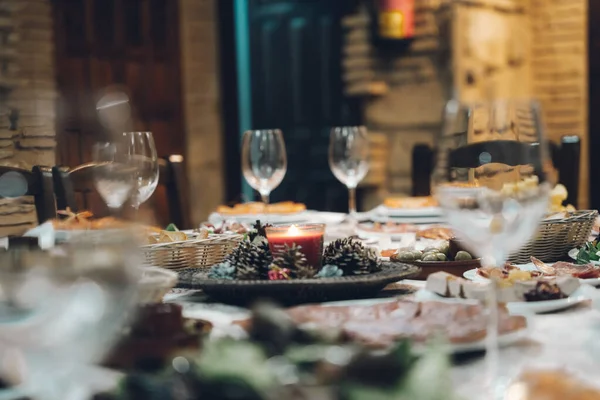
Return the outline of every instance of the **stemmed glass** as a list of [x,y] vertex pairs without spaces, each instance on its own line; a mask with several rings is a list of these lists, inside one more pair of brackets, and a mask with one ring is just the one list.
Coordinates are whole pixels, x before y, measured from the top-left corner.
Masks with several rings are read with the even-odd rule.
[[129,155],[123,148],[116,143],[96,143],[93,148],[93,157],[95,162],[95,166],[93,170],[94,182],[97,191],[107,205],[114,213],[118,212],[130,196],[134,186],[134,172]]
[[139,209],[140,205],[149,199],[156,189],[159,179],[159,167],[157,153],[152,133],[150,132],[125,132],[123,136],[124,141],[130,161],[129,162],[135,170],[133,191],[131,197],[131,204],[136,211]]
[[286,173],[287,167],[287,155],[283,136],[281,130],[277,129],[259,130],[246,131],[243,136],[242,153],[242,171],[245,178],[249,185],[260,193],[262,201],[266,206],[269,202],[269,197],[272,190],[279,186]]
[[[547,208],[548,197],[552,184],[548,168],[551,164],[542,122],[539,104],[535,101],[509,99],[470,104],[463,104],[452,99],[446,106],[443,131],[437,142],[436,164],[432,178],[432,190],[457,237],[468,250],[481,257],[483,267],[501,267],[509,255],[527,243],[534,233]],[[487,376],[485,390],[491,391],[486,398],[496,398],[495,392],[501,380],[498,374],[499,353],[498,342],[497,281],[491,281],[488,300],[489,312],[486,349]]]
[[329,150],[329,164],[333,173],[338,180],[345,184],[349,192],[349,212],[352,217],[357,213],[356,205],[356,188],[358,184],[366,175],[369,169],[368,154],[369,156],[369,144],[367,131],[365,127],[336,127],[331,130]]
[[0,399],[28,396],[38,399],[48,400],[89,398],[90,388],[86,387],[86,374],[90,372],[91,365],[100,360],[108,351],[129,318],[138,298],[137,283],[140,275],[139,262],[132,233],[123,232],[95,239],[94,243],[83,239],[50,252],[25,248],[0,251],[0,356],[3,378],[8,377],[13,389],[0,391]]

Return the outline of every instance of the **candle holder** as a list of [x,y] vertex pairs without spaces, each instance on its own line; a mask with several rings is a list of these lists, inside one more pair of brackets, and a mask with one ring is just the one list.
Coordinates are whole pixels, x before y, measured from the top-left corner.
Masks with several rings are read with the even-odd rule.
[[301,251],[305,256],[309,265],[318,270],[322,267],[323,246],[324,242],[325,224],[305,224],[303,225],[293,225],[266,227],[266,235],[272,255],[276,257],[285,250],[285,245],[292,246],[294,244],[301,247]]

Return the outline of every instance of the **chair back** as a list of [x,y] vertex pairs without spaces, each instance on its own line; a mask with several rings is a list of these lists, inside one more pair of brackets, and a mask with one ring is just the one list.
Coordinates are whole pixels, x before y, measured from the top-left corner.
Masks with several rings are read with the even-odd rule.
[[20,197],[24,195],[29,196],[33,196],[35,205],[38,222],[40,224],[48,220],[56,217],[56,210],[53,185],[52,172],[49,167],[35,166],[30,170],[7,166],[0,166],[0,198]]
[[[166,158],[159,159],[159,180],[158,184],[165,187],[166,191],[169,213],[169,220],[181,229],[190,228],[189,214],[186,185],[185,169],[183,163],[183,155],[172,155]],[[69,207],[75,212],[79,210],[76,193],[84,194],[96,192],[93,179],[93,170],[99,164],[91,162],[79,166],[71,170],[65,167],[57,166],[53,168],[53,173],[57,205],[60,210]]]
[[431,176],[433,171],[434,159],[434,152],[428,144],[417,144],[413,147],[412,156],[412,168],[411,172],[412,180],[412,196],[429,196],[431,193]]

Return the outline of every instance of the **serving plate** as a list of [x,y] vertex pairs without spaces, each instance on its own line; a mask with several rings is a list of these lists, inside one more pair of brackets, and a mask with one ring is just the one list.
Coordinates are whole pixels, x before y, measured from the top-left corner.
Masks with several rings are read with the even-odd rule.
[[251,224],[259,220],[263,223],[280,224],[286,224],[307,222],[310,219],[311,213],[305,210],[298,212],[281,214],[273,213],[240,214],[227,214],[213,213],[208,217],[209,222],[228,220],[233,220],[242,223]]
[[[526,315],[531,314],[546,313],[563,310],[569,308],[582,302],[591,299],[588,290],[589,286],[584,285],[567,298],[563,299],[531,302],[513,302],[505,303],[510,313],[516,315]],[[422,300],[434,300],[448,302],[464,302],[466,299],[451,298],[447,298],[423,288],[415,293],[415,298]]]
[[[531,329],[532,323],[531,318],[532,314],[522,313],[527,321],[526,327],[509,333],[498,335],[498,343],[500,347],[504,347],[509,346],[527,337]],[[457,354],[468,353],[472,352],[485,351],[486,347],[485,339],[465,343],[448,343],[444,344],[444,348],[448,353]],[[349,300],[329,302],[321,304],[328,307],[345,306],[369,306],[377,304],[388,303],[397,300],[393,298],[385,298],[381,299],[371,299]],[[426,350],[427,346],[426,344],[413,343],[415,351],[420,352]],[[466,304],[477,304],[475,300],[461,299],[454,299],[456,302]],[[433,301],[440,301],[440,298],[422,299],[415,297],[414,300],[422,302]],[[448,299],[441,298],[443,301]]]
[[415,265],[421,268],[421,272],[416,279],[426,279],[431,274],[442,271],[458,276],[464,275],[468,270],[475,270],[480,267],[480,259],[471,259],[473,260],[455,261],[419,261],[407,262],[410,264]]
[[404,208],[394,208],[388,207],[384,205],[380,205],[374,209],[375,213],[385,216],[394,217],[439,217],[443,215],[441,208],[437,207]]
[[366,298],[374,296],[387,285],[403,279],[413,277],[419,274],[420,268],[416,266],[402,263],[384,262],[382,264],[382,270],[375,273],[364,275],[314,279],[274,280],[219,280],[208,278],[206,270],[186,269],[178,271],[179,275],[178,287],[201,290],[214,299],[227,304],[249,304],[259,299],[266,298],[274,300],[286,305],[341,300],[356,298]]
[[[487,278],[483,277],[477,273],[477,267],[464,272],[462,276],[466,279],[477,282],[487,282],[488,280]],[[590,279],[579,279],[580,283],[589,285],[597,287],[600,286],[600,278],[592,278]],[[531,263],[526,264],[521,264],[513,265],[520,269],[526,271],[537,271],[536,267]]]

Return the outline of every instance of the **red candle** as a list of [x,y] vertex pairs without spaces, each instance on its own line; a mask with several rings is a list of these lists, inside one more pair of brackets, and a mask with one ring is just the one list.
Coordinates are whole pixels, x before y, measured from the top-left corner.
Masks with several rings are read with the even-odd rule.
[[301,246],[301,250],[306,257],[308,264],[317,269],[321,269],[325,224],[310,224],[308,225],[299,225],[268,227],[266,230],[267,237],[272,254],[275,257],[284,250],[286,244],[291,247],[294,244]]

